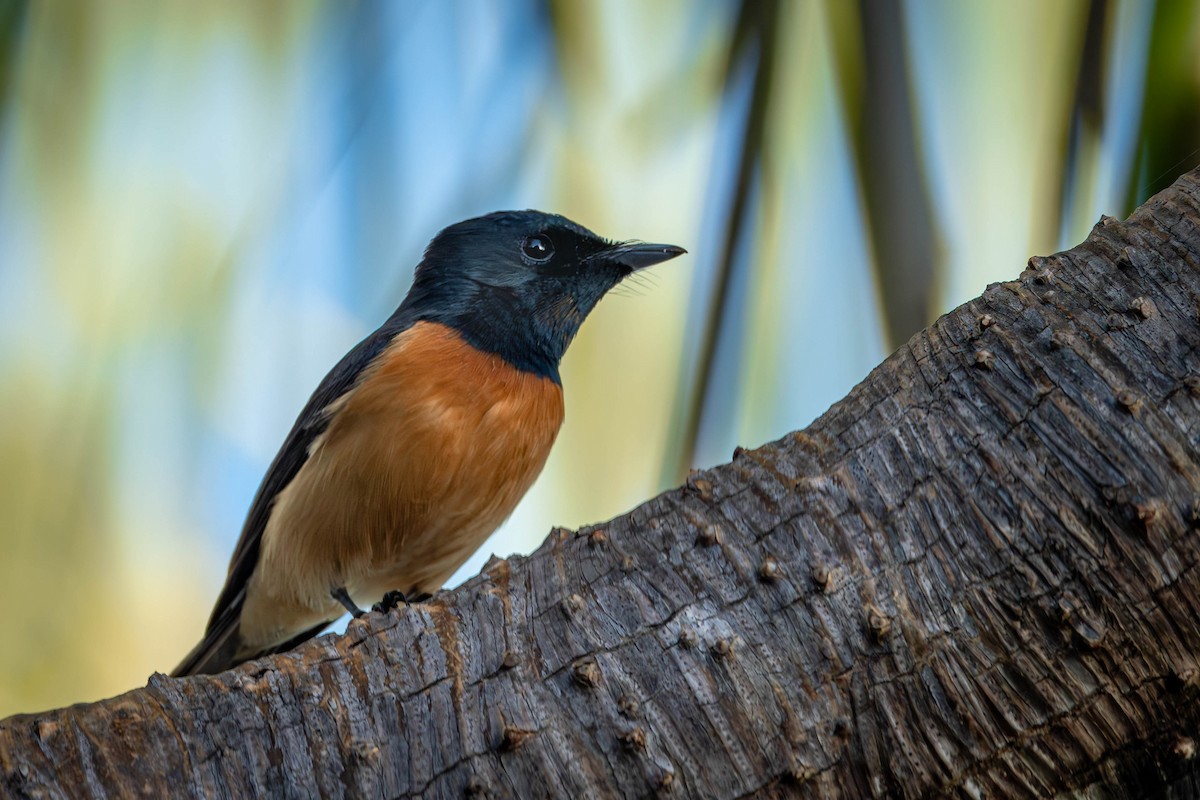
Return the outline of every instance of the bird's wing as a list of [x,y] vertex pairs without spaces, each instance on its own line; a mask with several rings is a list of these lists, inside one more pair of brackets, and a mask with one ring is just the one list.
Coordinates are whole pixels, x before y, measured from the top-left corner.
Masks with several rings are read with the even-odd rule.
[[[275,498],[293,479],[307,460],[311,444],[329,425],[328,407],[353,387],[366,367],[384,350],[394,337],[416,321],[402,306],[387,322],[346,354],[323,379],[304,407],[268,470],[254,498],[230,563],[227,579],[211,614],[204,637],[172,674],[176,676],[219,671],[228,667],[240,646],[238,627],[247,585],[257,565],[261,543]],[[289,642],[289,647],[315,635],[325,628],[324,623]]]

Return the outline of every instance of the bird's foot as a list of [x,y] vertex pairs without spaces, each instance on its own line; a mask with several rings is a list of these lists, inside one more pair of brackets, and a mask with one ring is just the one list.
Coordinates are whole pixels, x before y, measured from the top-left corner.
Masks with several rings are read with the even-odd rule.
[[378,613],[387,613],[396,608],[402,605],[407,605],[408,601],[406,595],[402,592],[398,590],[391,590],[384,594],[380,601],[372,606],[372,611]]
[[427,593],[414,594],[411,598],[398,590],[391,590],[384,595],[379,602],[372,607],[372,612],[387,613],[403,605],[407,606],[412,603],[421,602],[433,596]]
[[337,601],[355,618],[360,618],[367,613],[356,605],[349,595],[345,587],[338,587],[332,590],[331,595]]

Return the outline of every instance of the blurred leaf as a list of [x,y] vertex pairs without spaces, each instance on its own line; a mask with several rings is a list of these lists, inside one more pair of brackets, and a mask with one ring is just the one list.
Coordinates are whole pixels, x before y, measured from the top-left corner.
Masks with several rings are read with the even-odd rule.
[[694,384],[682,388],[683,400],[679,426],[678,447],[670,447],[667,453],[678,452],[673,473],[681,477],[693,463],[706,402],[712,394],[726,389],[713,385],[718,339],[731,320],[739,316],[731,305],[735,301],[730,291],[736,268],[746,268],[746,259],[739,257],[738,249],[752,225],[751,213],[753,188],[762,164],[767,119],[770,112],[777,45],[779,37],[779,0],[744,0],[740,4],[726,62],[724,83],[727,104],[741,70],[752,69],[753,80],[740,148],[734,155],[737,164],[734,184],[719,248],[720,253],[708,306],[704,311],[705,322],[701,329]]
[[860,0],[857,7],[858,37],[848,22],[856,16],[850,4],[833,4],[831,11],[840,93],[857,157],[858,175],[863,196],[873,252],[873,263],[884,309],[888,349],[894,349],[927,324],[936,312],[934,284],[938,250],[936,224],[917,145],[904,14],[900,0]]
[[1200,5],[1192,0],[1158,0],[1152,29],[1142,118],[1139,178],[1132,186],[1129,208],[1137,205],[1153,194],[1167,187],[1179,174],[1200,162],[1200,85],[1197,80],[1197,26],[1200,21]]
[[1075,217],[1087,211],[1085,200],[1094,190],[1100,141],[1105,125],[1105,88],[1107,48],[1112,36],[1110,29],[1112,9],[1107,0],[1090,0],[1087,10],[1087,19],[1076,79],[1069,133],[1065,142],[1058,171],[1063,178],[1060,185],[1059,220],[1042,220],[1042,227],[1048,237],[1050,231],[1057,232],[1058,241],[1066,247],[1073,240],[1073,230],[1085,221]]

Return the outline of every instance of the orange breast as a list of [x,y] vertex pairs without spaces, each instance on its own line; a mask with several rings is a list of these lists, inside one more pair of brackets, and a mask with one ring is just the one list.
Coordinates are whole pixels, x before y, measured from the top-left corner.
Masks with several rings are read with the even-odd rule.
[[423,321],[398,335],[354,388],[331,406],[332,418],[327,430],[312,444],[308,461],[276,500],[263,539],[260,562],[249,584],[240,630],[244,641],[262,646],[282,641],[342,612],[328,593],[343,585],[361,606],[377,601],[386,591],[425,592],[436,590],[511,512],[543,467],[564,416],[561,388],[553,381],[515,369],[499,357],[476,350],[449,327]]

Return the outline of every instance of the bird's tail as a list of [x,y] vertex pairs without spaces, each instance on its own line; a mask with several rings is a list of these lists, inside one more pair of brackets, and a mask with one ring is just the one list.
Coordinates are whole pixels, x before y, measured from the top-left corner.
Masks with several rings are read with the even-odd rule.
[[236,617],[226,620],[213,620],[201,641],[188,653],[182,661],[171,673],[172,677],[179,677],[201,674],[214,674],[231,668],[254,656],[256,654],[244,655],[240,652],[245,648],[240,635],[240,621]]
[[236,615],[230,614],[213,621],[203,638],[171,673],[172,678],[203,674],[213,674],[227,670],[253,659],[289,650],[314,637],[327,627],[332,620],[323,622],[278,645],[258,650],[247,650],[246,645],[240,634],[240,624]]

